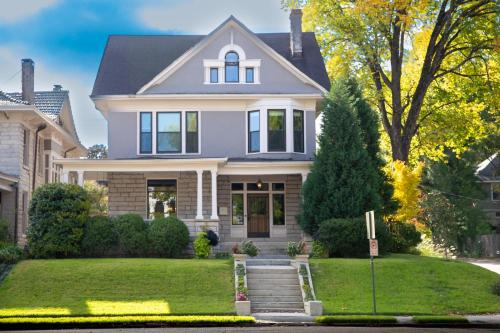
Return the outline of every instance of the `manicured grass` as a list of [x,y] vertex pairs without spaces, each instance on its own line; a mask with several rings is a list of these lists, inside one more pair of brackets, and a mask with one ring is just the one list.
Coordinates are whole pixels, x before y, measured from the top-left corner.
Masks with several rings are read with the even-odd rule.
[[119,259],[61,259],[59,260],[26,260],[17,264],[0,286],[0,316],[52,316],[103,315],[205,314],[234,314],[232,271],[233,267],[231,260]]
[[397,319],[392,316],[385,316],[363,315],[335,315],[331,316],[320,316],[315,318],[315,322],[326,325],[347,324],[393,324],[397,323]]
[[[497,274],[476,266],[458,261],[446,261],[442,259],[408,255],[393,255],[388,257],[375,259],[375,263],[377,298],[377,310],[379,314],[431,314],[435,315],[461,313],[500,313],[500,297],[492,294],[491,287],[498,278]],[[372,295],[370,266],[369,259],[312,259],[311,264],[314,286],[317,298],[323,302],[325,313],[346,314],[370,314],[372,310]]]

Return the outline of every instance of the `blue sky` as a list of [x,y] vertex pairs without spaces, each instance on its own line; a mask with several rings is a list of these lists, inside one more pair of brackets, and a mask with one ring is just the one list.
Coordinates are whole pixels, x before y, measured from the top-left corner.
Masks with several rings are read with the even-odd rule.
[[108,34],[207,34],[230,15],[234,15],[255,32],[265,32],[288,31],[288,14],[281,9],[280,0],[0,0],[0,91],[20,91],[20,58],[32,58],[35,62],[35,90],[50,90],[53,84],[62,84],[65,89],[69,89],[72,106],[78,132],[83,144],[87,146],[97,143],[107,143],[106,121],[94,107],[89,97]]

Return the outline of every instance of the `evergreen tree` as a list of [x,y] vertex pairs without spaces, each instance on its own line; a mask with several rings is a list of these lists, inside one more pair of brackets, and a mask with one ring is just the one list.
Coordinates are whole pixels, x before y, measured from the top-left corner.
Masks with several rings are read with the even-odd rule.
[[326,99],[322,107],[323,119],[322,130],[319,136],[319,148],[310,174],[303,187],[303,199],[299,221],[303,229],[310,234],[314,234],[322,221],[333,218],[348,218],[362,216],[365,211],[377,208],[380,203],[378,174],[364,146],[358,118],[349,89],[348,81],[344,78],[334,83],[331,93]]
[[348,80],[348,88],[353,100],[354,105],[359,122],[363,142],[374,167],[377,170],[378,178],[373,180],[374,183],[378,182],[379,195],[382,201],[373,208],[376,209],[381,208],[382,215],[386,216],[395,212],[398,207],[398,203],[393,197],[394,189],[387,174],[383,170],[385,163],[380,155],[380,135],[379,131],[380,123],[377,114],[363,97],[361,90],[357,82],[353,77]]

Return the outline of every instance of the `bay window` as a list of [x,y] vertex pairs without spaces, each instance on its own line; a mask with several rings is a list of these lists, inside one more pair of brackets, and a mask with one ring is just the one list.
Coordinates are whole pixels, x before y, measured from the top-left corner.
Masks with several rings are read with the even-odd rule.
[[285,110],[268,110],[268,151],[273,152],[286,151],[286,129],[285,114]]
[[248,113],[248,151],[253,153],[254,152],[260,152],[260,111],[252,111]]
[[181,153],[181,112],[158,112],[157,115],[157,153]]
[[293,132],[294,152],[304,153],[304,112],[300,110],[293,110]]
[[186,153],[198,153],[198,113],[190,111],[185,113],[186,119]]
[[141,112],[140,115],[140,153],[152,153],[152,112]]

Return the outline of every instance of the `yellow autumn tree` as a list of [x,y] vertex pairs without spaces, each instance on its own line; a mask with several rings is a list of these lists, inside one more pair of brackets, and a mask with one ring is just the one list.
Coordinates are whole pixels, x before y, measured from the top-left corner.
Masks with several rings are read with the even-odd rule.
[[421,180],[423,168],[423,164],[419,163],[412,167],[400,161],[395,161],[387,166],[387,172],[393,182],[394,190],[393,196],[398,202],[400,206],[397,210],[395,214],[389,217],[390,220],[413,223],[418,227],[420,226],[416,223],[416,217],[419,212],[419,200],[420,192],[419,187]]

